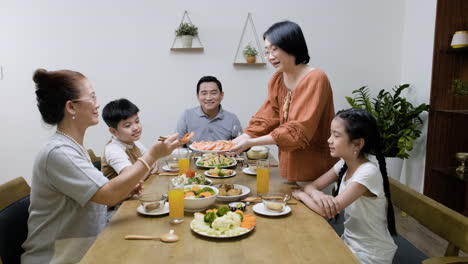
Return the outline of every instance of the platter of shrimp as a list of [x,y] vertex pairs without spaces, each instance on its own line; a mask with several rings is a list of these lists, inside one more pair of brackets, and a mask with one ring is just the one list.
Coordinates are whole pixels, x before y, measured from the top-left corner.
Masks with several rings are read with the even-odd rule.
[[212,153],[223,152],[231,150],[234,146],[235,145],[232,141],[224,140],[219,140],[215,141],[201,141],[197,142],[197,141],[193,142],[189,147],[191,149],[195,151],[207,153]]

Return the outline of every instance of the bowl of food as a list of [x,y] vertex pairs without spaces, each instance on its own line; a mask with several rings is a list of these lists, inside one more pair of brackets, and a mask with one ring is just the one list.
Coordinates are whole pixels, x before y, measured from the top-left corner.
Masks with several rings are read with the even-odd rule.
[[241,185],[237,184],[221,184],[219,185],[215,185],[216,189],[217,187],[219,191],[217,198],[218,201],[225,202],[232,202],[241,200],[248,196],[249,192],[250,194],[250,189],[246,186]]
[[184,185],[211,185],[213,181],[207,178],[202,174],[197,173],[196,171],[188,170],[185,173],[181,175],[184,179]]
[[153,213],[159,211],[163,209],[166,201],[166,197],[161,193],[144,193],[138,197],[138,201],[139,200],[144,212],[149,213]]
[[264,146],[255,146],[253,147],[247,151],[247,157],[250,159],[256,160],[261,159],[267,159],[269,154],[269,148]]
[[243,202],[232,202],[228,204],[229,209],[234,212],[238,210],[245,211],[246,209],[246,204]]
[[288,194],[280,193],[265,193],[260,196],[265,209],[268,211],[275,212],[282,212],[285,208],[288,200],[290,200],[290,196]]
[[219,191],[216,187],[205,185],[184,185],[184,210],[190,212],[197,212],[202,211],[214,204],[218,195]]

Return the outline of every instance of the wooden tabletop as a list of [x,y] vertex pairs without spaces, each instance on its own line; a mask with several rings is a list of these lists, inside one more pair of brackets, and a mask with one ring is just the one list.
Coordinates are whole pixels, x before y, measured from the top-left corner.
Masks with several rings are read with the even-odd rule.
[[[123,203],[117,212],[83,258],[81,263],[211,263],[233,263],[237,264],[248,263],[359,263],[352,253],[329,225],[325,219],[313,212],[300,202],[295,205],[289,205],[293,211],[288,215],[276,217],[265,217],[254,213],[250,204],[245,212],[257,215],[257,225],[253,231],[237,238],[221,239],[203,237],[191,231],[190,223],[193,219],[193,213],[185,213],[184,222],[180,224],[170,224],[168,215],[148,217],[138,214],[136,209],[139,205],[138,200],[130,200]],[[175,243],[165,243],[158,241],[132,240],[124,240],[124,236],[130,234],[158,236],[169,231],[172,228],[181,240]],[[226,179],[213,179],[213,184],[226,183],[234,183],[248,186],[251,190],[250,196],[255,196],[256,177],[244,174],[238,167],[237,176]],[[278,175],[280,170],[276,167],[271,169],[270,176],[270,192],[276,192],[291,193],[291,185]],[[153,175],[146,182],[145,191],[166,188],[170,176],[157,176]]]

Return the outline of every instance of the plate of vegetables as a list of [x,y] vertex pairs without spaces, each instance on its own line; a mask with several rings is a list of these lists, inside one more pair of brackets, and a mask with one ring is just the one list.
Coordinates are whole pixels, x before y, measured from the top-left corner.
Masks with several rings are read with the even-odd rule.
[[230,238],[244,235],[252,231],[256,225],[256,217],[251,214],[246,214],[240,210],[233,212],[226,206],[224,206],[217,209],[212,209],[208,210],[204,213],[195,213],[194,218],[190,224],[191,230],[196,233],[203,236],[215,238]]
[[233,167],[237,165],[237,161],[233,158],[218,154],[205,154],[205,155],[199,158],[196,162],[196,166],[209,169],[218,167],[219,168],[228,168]]
[[180,175],[183,177],[184,177],[184,185],[212,185],[213,181],[207,178],[202,174],[200,174],[195,171],[188,169],[185,174]]

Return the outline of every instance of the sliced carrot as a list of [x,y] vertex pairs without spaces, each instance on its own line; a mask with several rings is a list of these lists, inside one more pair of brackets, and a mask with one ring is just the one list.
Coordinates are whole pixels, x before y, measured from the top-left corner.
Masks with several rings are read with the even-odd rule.
[[199,194],[199,196],[208,197],[212,196],[213,195],[209,192],[203,192]]
[[196,195],[191,191],[187,192],[185,192],[184,195],[184,197],[193,197]]

